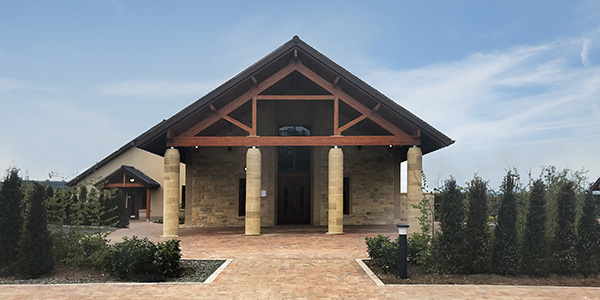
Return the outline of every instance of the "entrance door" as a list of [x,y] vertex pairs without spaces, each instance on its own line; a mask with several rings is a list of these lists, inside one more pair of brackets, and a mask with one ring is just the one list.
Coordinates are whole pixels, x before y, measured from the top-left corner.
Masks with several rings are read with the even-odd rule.
[[279,176],[278,181],[278,224],[310,224],[310,176]]
[[[277,217],[278,224],[310,224],[311,220],[311,198],[310,185],[311,179],[310,175],[311,165],[311,147],[303,147],[281,146],[278,150]],[[279,136],[306,136],[310,135],[310,130],[308,126],[281,126],[279,129]]]
[[129,215],[130,219],[139,220],[139,210],[145,208],[145,202],[143,198],[144,196],[143,189],[135,188],[127,188],[127,200],[126,207],[128,215]]

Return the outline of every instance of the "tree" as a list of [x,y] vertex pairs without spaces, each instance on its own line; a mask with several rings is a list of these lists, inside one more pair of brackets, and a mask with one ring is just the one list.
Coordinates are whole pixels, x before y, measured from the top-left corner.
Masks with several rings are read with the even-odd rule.
[[22,180],[19,175],[19,169],[13,167],[7,170],[7,173],[0,191],[0,270],[11,271],[6,269],[10,267],[17,257],[18,251],[18,243],[20,236],[20,231],[23,223],[22,216],[22,205],[23,199],[22,184]]
[[34,183],[33,191],[29,195],[29,209],[27,210],[25,223],[19,245],[19,255],[17,260],[19,268],[18,272],[25,277],[32,278],[36,278],[53,270],[54,265],[51,248],[52,244],[49,232],[47,227],[46,212],[43,205],[45,190],[40,184]]
[[542,180],[537,179],[533,184],[530,193],[529,208],[527,214],[522,253],[523,262],[522,267],[522,271],[527,274],[537,276],[547,276],[549,272],[548,259],[549,259],[546,224],[546,210],[545,186]]
[[498,221],[495,230],[495,236],[492,257],[492,268],[495,274],[516,274],[518,264],[517,247],[517,232],[516,228],[517,216],[516,206],[515,185],[517,175],[509,170],[503,181],[501,189],[503,195],[498,217]]
[[576,203],[574,186],[575,188],[575,183],[570,180],[564,180],[561,185],[557,199],[557,228],[555,232],[553,256],[555,271],[561,274],[571,274],[578,270],[576,254],[575,248],[577,243],[577,238],[575,225],[576,209],[575,210]]
[[475,176],[469,185],[468,196],[469,210],[465,230],[466,250],[466,254],[469,258],[466,262],[466,273],[482,273],[488,271],[489,261],[489,232],[487,222],[488,222],[487,183],[482,178]]
[[464,271],[464,266],[466,258],[465,253],[465,249],[463,225],[465,217],[464,196],[459,187],[457,187],[455,178],[451,178],[446,181],[442,190],[439,195],[440,209],[439,213],[441,232],[438,236],[436,250],[436,254],[439,264],[439,268],[441,272],[452,273],[460,273]]
[[598,258],[596,254],[598,250],[600,237],[595,200],[591,191],[589,191],[586,196],[581,217],[579,221],[578,230],[579,238],[576,249],[577,251],[577,259],[580,263],[579,271],[586,276],[592,274],[598,273]]

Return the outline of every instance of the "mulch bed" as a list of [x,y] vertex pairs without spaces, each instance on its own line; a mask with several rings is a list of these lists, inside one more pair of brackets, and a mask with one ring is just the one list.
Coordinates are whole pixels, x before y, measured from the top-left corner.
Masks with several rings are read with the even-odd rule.
[[187,282],[198,283],[203,282],[225,262],[224,260],[181,260],[181,267],[177,277],[167,278],[162,278],[162,276],[150,275],[143,275],[125,280],[106,274],[94,269],[72,267],[61,265],[56,266],[52,274],[45,275],[36,279],[20,279],[16,277],[0,277],[0,284],[62,284],[85,283],[133,282],[154,282],[158,281],[173,282]]
[[600,287],[600,276],[596,275],[588,277],[582,275],[564,276],[552,274],[548,277],[531,277],[523,275],[508,276],[504,276],[493,274],[474,274],[466,275],[450,274],[426,273],[423,267],[410,264],[408,266],[407,275],[408,279],[401,279],[392,274],[386,274],[381,269],[372,264],[370,260],[364,260],[365,264],[378,276],[380,280],[386,284],[454,284],[458,285],[465,284],[488,285],[520,285],[543,286],[573,286]]

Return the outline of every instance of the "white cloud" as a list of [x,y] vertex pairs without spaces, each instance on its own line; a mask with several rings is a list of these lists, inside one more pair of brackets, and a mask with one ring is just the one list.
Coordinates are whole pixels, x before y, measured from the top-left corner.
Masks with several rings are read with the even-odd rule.
[[177,82],[165,80],[159,80],[146,79],[142,80],[133,80],[115,84],[101,86],[97,89],[102,95],[117,96],[129,96],[140,97],[161,98],[179,96],[192,96],[197,98],[199,95],[203,95],[209,91],[217,87],[222,81],[201,82]]
[[14,90],[27,89],[42,91],[53,92],[51,91],[56,91],[56,88],[34,84],[26,81],[9,78],[5,78],[0,77],[0,92],[5,92]]
[[477,53],[458,61],[433,65],[406,71],[385,69],[374,70],[364,79],[400,104],[455,140],[456,144],[427,156],[424,160],[425,170],[434,182],[441,176],[456,175],[458,182],[466,182],[476,172],[491,179],[493,187],[499,185],[504,169],[512,166],[524,171],[530,168],[535,172],[541,165],[553,165],[578,169],[584,167],[590,169],[590,177],[600,175],[600,169],[596,153],[600,146],[600,138],[597,130],[600,126],[600,67],[588,64],[585,68],[569,63],[580,58],[580,45],[568,40],[541,45],[508,49],[491,53]]
[[24,81],[17,80],[9,78],[0,78],[0,92],[8,91],[12,90],[28,88],[32,86],[28,83]]
[[591,64],[591,62],[589,58],[590,45],[591,43],[590,39],[584,39],[582,45],[582,49],[580,55],[582,64],[585,66],[587,66]]

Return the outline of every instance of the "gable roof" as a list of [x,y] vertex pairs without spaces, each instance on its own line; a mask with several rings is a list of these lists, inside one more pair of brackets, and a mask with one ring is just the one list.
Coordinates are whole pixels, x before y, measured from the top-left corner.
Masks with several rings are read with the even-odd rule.
[[[166,148],[166,134],[168,130],[187,119],[197,119],[199,110],[208,108],[209,104],[234,98],[238,96],[253,86],[253,82],[257,79],[264,79],[276,72],[288,63],[295,53],[301,59],[302,63],[322,77],[331,81],[338,77],[337,85],[348,94],[358,95],[354,98],[366,99],[372,103],[377,103],[381,104],[380,114],[394,123],[402,122],[404,126],[410,126],[418,129],[421,134],[421,147],[424,155],[447,146],[451,145],[454,141],[433,127],[340,66],[305,42],[296,36],[260,60],[170,118],[158,124],[135,139],[133,143],[138,147],[158,155],[163,155]],[[181,155],[183,161],[186,155]]]
[[593,185],[592,183],[591,190],[594,191],[600,191],[600,176]]
[[160,183],[159,183],[143,172],[139,170],[132,166],[121,165],[121,167],[105,177],[104,180],[108,180],[113,177],[124,173],[142,182],[142,184],[151,189],[155,189],[160,187]]
[[[337,85],[347,93],[360,96],[359,98],[368,99],[374,103],[380,103],[382,108],[378,111],[385,117],[418,129],[421,134],[421,147],[423,155],[453,144],[453,140],[401,106],[336,63],[300,39],[297,35],[272,52],[224,83],[171,117],[157,124],[82,173],[74,179],[68,182],[68,185],[73,185],[134,146],[158,155],[163,156],[166,148],[166,135],[168,131],[179,123],[193,116],[216,101],[232,98],[253,86],[253,79],[264,79],[279,70],[289,62],[295,50],[302,60],[302,63],[323,77],[331,81],[337,80]],[[409,146],[401,147],[403,154]],[[186,156],[182,154],[181,158],[184,163]],[[179,151],[186,152],[185,148]]]

